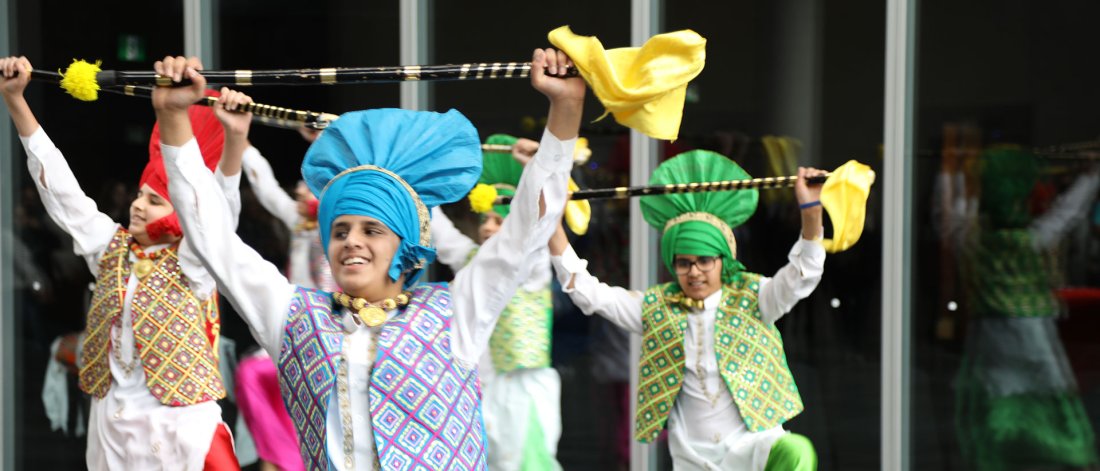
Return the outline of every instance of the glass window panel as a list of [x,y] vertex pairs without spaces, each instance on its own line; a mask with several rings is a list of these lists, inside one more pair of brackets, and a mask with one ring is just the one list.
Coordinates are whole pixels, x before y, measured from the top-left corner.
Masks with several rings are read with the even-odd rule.
[[1091,27],[1100,7],[1092,3],[1014,1],[956,3],[930,0],[919,4],[915,146],[913,321],[912,428],[913,469],[926,470],[1081,469],[1098,466],[1096,429],[1100,422],[1100,344],[1096,337],[1100,292],[1100,222],[1097,218],[1096,132],[1100,119],[1094,111],[1100,99],[1093,82],[1098,66],[1088,59],[1098,44]]
[[[561,385],[561,436],[557,448],[557,459],[565,470],[613,470],[628,463],[631,428],[629,420],[629,382],[631,367],[628,338],[624,332],[597,316],[583,316],[554,283],[553,366]],[[597,36],[607,48],[630,45],[629,0],[598,2],[566,1],[534,6],[494,0],[471,3],[433,1],[432,46],[429,53],[434,63],[529,61],[534,48],[550,47],[546,34],[558,26],[569,24],[575,33]],[[440,82],[433,86],[433,109],[442,111],[452,108],[462,111],[478,129],[483,139],[498,132],[538,140],[545,124],[547,100],[524,79],[471,82]],[[588,259],[591,272],[613,286],[628,286],[629,267],[628,206],[625,201],[593,201],[592,222],[586,235],[571,239],[579,255]],[[629,185],[629,133],[610,118],[593,122],[603,112],[590,90],[580,135],[588,138],[593,157],[587,162],[574,168],[573,177],[582,188],[601,188]],[[473,236],[479,222],[464,200],[445,208],[457,225]],[[519,442],[509,444],[519,449]]]
[[[690,149],[708,149],[732,158],[755,177],[795,174],[799,165],[832,170],[852,158],[881,171],[885,2],[760,1],[712,2],[688,0],[665,3],[664,31],[690,28],[707,38],[707,66],[690,86],[680,140],[662,148],[666,158]],[[816,447],[821,469],[879,469],[881,261],[880,188],[872,188],[864,231],[859,243],[848,251],[827,256],[823,278],[811,296],[801,301],[776,324],[783,335],[787,358],[806,408],[782,427],[808,437]],[[761,190],[760,203],[753,218],[735,230],[739,258],[748,271],[771,276],[787,262],[787,256],[800,231],[799,210],[792,190]],[[765,144],[773,136],[792,151],[769,153]],[[672,469],[665,456],[656,469]],[[832,234],[831,224],[826,220],[826,234]],[[671,279],[662,268],[662,278]]]

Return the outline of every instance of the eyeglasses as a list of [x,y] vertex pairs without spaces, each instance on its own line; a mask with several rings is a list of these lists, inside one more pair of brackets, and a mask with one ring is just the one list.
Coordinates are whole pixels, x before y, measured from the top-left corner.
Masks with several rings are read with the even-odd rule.
[[674,260],[674,270],[677,275],[684,275],[688,274],[693,266],[697,267],[701,273],[709,272],[715,268],[718,257],[708,256],[699,256],[695,260],[691,260],[684,258],[678,258]]

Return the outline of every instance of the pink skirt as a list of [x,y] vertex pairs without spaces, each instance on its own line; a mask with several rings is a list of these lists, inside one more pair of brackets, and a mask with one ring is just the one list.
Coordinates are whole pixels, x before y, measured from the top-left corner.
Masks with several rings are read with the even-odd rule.
[[278,370],[272,359],[266,355],[258,355],[243,359],[239,364],[236,374],[236,390],[239,409],[252,435],[260,458],[277,466],[283,471],[304,471],[304,465],[300,453],[299,443],[295,428],[282,399],[278,382]]

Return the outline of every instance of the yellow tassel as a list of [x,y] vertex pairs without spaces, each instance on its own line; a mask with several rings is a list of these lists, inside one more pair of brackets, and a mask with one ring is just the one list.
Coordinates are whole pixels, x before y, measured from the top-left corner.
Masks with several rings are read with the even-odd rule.
[[[587,232],[591,217],[591,209],[590,202],[586,200],[572,200],[567,202],[564,215],[565,221],[567,225],[574,234],[583,235]],[[580,190],[578,185],[570,178],[568,182],[568,191],[573,192]]]
[[497,197],[497,190],[493,186],[481,183],[479,183],[471,190],[468,196],[472,211],[480,214],[492,210],[493,204]]
[[586,163],[592,155],[592,152],[588,144],[588,139],[583,137],[579,137],[576,142],[573,157],[574,161],[574,165],[580,165]]
[[84,101],[93,101],[97,100],[100,87],[96,81],[96,74],[101,71],[100,66],[103,62],[97,60],[94,65],[83,60],[74,60],[73,63],[62,73],[63,77],[60,84],[65,91],[77,99]]

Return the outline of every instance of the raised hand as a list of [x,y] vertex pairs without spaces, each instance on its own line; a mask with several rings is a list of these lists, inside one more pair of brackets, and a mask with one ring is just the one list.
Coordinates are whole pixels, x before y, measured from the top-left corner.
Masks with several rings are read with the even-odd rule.
[[16,57],[13,56],[0,59],[0,76],[0,91],[6,99],[8,97],[21,96],[30,80],[32,67],[28,59],[22,56]]
[[253,101],[251,97],[242,92],[223,87],[220,92],[220,96],[215,107],[215,114],[223,126],[227,135],[240,136],[247,136],[252,120],[252,112],[242,112],[241,107]]
[[186,111],[188,107],[203,98],[206,80],[199,72],[203,69],[201,62],[197,57],[186,58],[182,56],[173,57],[169,56],[161,61],[157,61],[154,65],[155,72],[160,75],[170,77],[176,84],[185,78],[191,80],[191,85],[183,87],[155,87],[152,94],[153,105],[155,110],[176,111]]
[[549,48],[547,49],[535,49],[532,59],[532,68],[530,76],[532,86],[549,98],[553,102],[561,100],[569,100],[583,103],[586,85],[583,79],[579,77],[565,78],[558,77],[564,75],[567,68],[574,66],[572,61],[564,52]]

